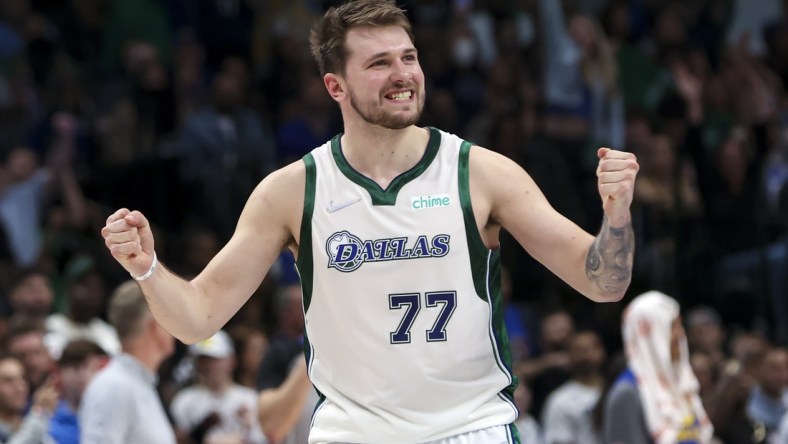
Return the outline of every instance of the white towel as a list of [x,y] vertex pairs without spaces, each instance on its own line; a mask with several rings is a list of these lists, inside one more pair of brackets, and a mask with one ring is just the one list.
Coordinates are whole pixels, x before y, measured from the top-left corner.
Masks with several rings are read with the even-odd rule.
[[690,365],[686,335],[680,339],[680,359],[674,363],[671,358],[670,343],[672,322],[680,315],[679,304],[672,298],[657,291],[651,291],[635,297],[624,312],[622,327],[626,358],[638,384],[638,390],[645,415],[647,425],[656,444],[675,444],[688,416],[693,414],[699,425],[701,443],[710,443],[713,433],[713,428],[702,405],[698,392],[699,384]]

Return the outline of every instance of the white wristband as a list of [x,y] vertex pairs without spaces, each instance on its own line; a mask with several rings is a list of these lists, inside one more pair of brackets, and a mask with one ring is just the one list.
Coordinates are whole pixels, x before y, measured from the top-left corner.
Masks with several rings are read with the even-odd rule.
[[131,277],[135,280],[139,281],[143,281],[146,280],[152,276],[157,267],[158,263],[156,252],[154,250],[153,256],[153,260],[149,269],[146,273],[140,276],[135,276],[130,273]]

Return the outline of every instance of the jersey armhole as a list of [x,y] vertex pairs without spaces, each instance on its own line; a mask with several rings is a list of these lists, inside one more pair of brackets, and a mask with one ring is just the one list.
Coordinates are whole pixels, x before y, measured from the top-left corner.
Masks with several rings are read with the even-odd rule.
[[304,313],[308,310],[311,300],[313,271],[312,234],[312,217],[314,212],[316,184],[316,177],[317,173],[315,160],[312,154],[308,153],[303,158],[306,168],[306,176],[304,200],[304,206],[302,216],[298,249],[298,256],[296,261],[296,265],[302,288]]
[[486,256],[488,250],[482,239],[476,222],[471,200],[469,180],[469,160],[472,144],[467,141],[463,141],[460,147],[458,173],[459,187],[459,193],[466,233],[471,254],[473,256],[479,255]]

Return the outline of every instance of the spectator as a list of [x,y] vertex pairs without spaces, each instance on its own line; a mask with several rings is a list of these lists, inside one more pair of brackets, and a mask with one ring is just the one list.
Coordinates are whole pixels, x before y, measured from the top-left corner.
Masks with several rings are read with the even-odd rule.
[[533,395],[532,404],[532,410],[535,417],[541,417],[543,405],[550,393],[569,379],[567,368],[569,364],[569,357],[568,352],[569,342],[574,332],[574,321],[568,312],[562,309],[557,309],[542,316],[540,327],[539,352],[530,358],[521,362],[518,370],[518,374],[531,381]]
[[310,71],[301,75],[302,79],[299,94],[294,100],[285,104],[287,108],[285,121],[278,127],[276,136],[278,149],[279,165],[285,165],[299,159],[314,147],[324,143],[339,131],[338,121],[332,101],[323,92],[324,86],[321,78]]
[[635,297],[627,307],[622,322],[622,331],[628,368],[621,374],[613,386],[606,401],[603,442],[634,444],[654,442],[658,444],[693,443],[707,443],[712,438],[713,428],[707,416],[698,393],[698,382],[690,367],[687,343],[681,322],[678,302],[663,293],[651,291]]
[[598,335],[592,331],[580,331],[571,338],[569,348],[569,368],[572,376],[570,380],[558,388],[548,397],[543,412],[543,425],[546,444],[596,444],[601,442],[592,425],[592,411],[600,396],[604,381],[602,370],[606,357],[604,348]]
[[20,361],[24,368],[24,376],[29,386],[30,393],[34,392],[46,382],[54,367],[54,361],[45,344],[44,332],[38,325],[24,322],[11,324],[6,339],[6,350]]
[[0,96],[0,114],[4,117],[0,122],[0,140],[16,143],[24,139],[24,133],[29,127],[35,105],[30,99],[30,94],[35,94],[36,90],[31,68],[26,56],[28,40],[33,32],[26,32],[25,25],[32,21],[33,12],[29,1],[5,1],[0,4],[0,88],[3,92]]
[[605,424],[607,420],[605,416],[607,403],[612,390],[621,374],[627,368],[626,358],[622,352],[618,351],[607,360],[604,370],[604,386],[601,391],[599,398],[591,413],[594,430],[600,440],[604,440]]
[[715,373],[720,369],[727,357],[724,347],[726,334],[719,315],[713,308],[706,306],[697,306],[688,311],[686,319],[688,344],[690,352],[701,352],[708,357],[710,370]]
[[763,422],[766,427],[768,436],[776,435],[781,420],[788,408],[788,350],[781,347],[768,348],[757,366],[755,372],[756,383],[752,388],[747,405],[747,412],[753,419]]
[[755,375],[758,363],[762,358],[763,350],[737,359],[732,359],[725,363],[715,384],[705,403],[709,416],[715,428],[715,436],[721,439],[724,444],[762,444],[768,442],[766,428],[763,422],[752,417],[747,411],[747,405],[749,396],[755,383]]
[[532,396],[526,380],[521,380],[514,394],[514,400],[519,412],[518,420],[515,423],[521,438],[522,442],[530,444],[544,444],[543,434],[540,425],[530,413],[530,409]]
[[194,443],[213,442],[235,442],[247,444],[262,444],[266,441],[257,421],[257,394],[255,390],[239,385],[233,381],[232,376],[236,364],[234,347],[228,334],[220,329],[213,337],[190,346],[190,350],[196,361],[196,384],[183,389],[175,395],[170,406],[170,410],[175,423],[179,430],[186,433]]
[[317,395],[309,380],[303,353],[303,344],[304,320],[301,301],[301,289],[299,284],[293,283],[279,288],[274,296],[278,318],[278,329],[271,339],[268,350],[263,358],[259,371],[258,382],[259,397],[258,408],[261,426],[272,443],[297,444],[305,441],[309,434],[312,412],[318,400]]
[[111,298],[108,312],[110,322],[116,329],[122,345],[122,353],[113,357],[109,364],[92,379],[85,392],[79,410],[79,419],[81,426],[81,443],[86,444],[100,444],[151,443],[172,444],[176,442],[174,433],[156,390],[156,371],[164,359],[171,354],[174,348],[174,338],[156,322],[150,312],[143,294],[136,282],[128,281],[117,287]]
[[231,335],[234,340],[238,363],[237,363],[234,380],[244,387],[256,388],[258,373],[262,360],[268,348],[269,338],[262,329],[255,325],[243,324],[239,324],[231,330]]
[[699,386],[699,394],[708,413],[710,398],[714,389],[714,384],[716,380],[717,374],[711,363],[712,361],[706,353],[698,351],[690,351],[690,362],[693,372],[698,380]]
[[54,301],[54,293],[49,279],[42,269],[31,268],[19,272],[9,287],[8,300],[12,315],[12,323],[27,323],[44,329],[46,318],[52,309]]
[[303,348],[304,318],[302,308],[300,283],[292,283],[278,287],[273,297],[277,316],[277,328],[270,340],[268,350],[264,356],[258,375],[258,390],[279,385],[286,377],[294,357],[301,355]]
[[198,0],[190,3],[195,10],[195,32],[206,51],[206,63],[210,69],[215,70],[227,56],[239,56],[246,60],[250,58],[250,46],[255,10],[262,3],[238,1]]
[[57,444],[78,444],[80,440],[80,428],[77,414],[82,397],[89,382],[106,362],[106,352],[95,343],[84,339],[78,339],[68,343],[63,350],[57,363],[56,375],[60,382],[61,398],[54,412],[49,424],[49,433]]
[[153,44],[134,39],[125,43],[122,51],[123,75],[104,87],[99,102],[103,112],[97,119],[99,124],[96,135],[101,145],[99,165],[105,168],[119,167],[120,171],[159,154],[159,142],[174,129],[175,119],[175,106],[172,102],[174,94],[166,65],[162,60],[162,54]]
[[728,45],[738,45],[741,39],[746,36],[748,44],[746,49],[754,55],[761,56],[765,55],[767,48],[764,38],[764,29],[778,20],[783,13],[783,8],[780,1],[772,0],[760,0],[755,3],[739,0],[734,0],[731,5],[732,10],[730,26],[726,37]]
[[648,287],[664,291],[675,292],[680,288],[677,281],[677,249],[681,249],[682,245],[675,245],[680,234],[689,233],[699,220],[702,208],[699,190],[695,181],[694,170],[690,165],[679,158],[674,141],[667,134],[658,133],[650,138],[645,146],[641,147],[638,154],[642,164],[641,170],[642,178],[636,189],[633,204],[641,253],[637,263],[644,282]]
[[198,275],[207,265],[212,257],[218,252],[221,246],[216,231],[206,226],[198,225],[194,226],[188,226],[183,229],[181,240],[181,250],[183,255],[180,267],[184,275],[192,277]]
[[95,266],[93,258],[82,256],[73,259],[65,271],[67,305],[66,313],[57,313],[49,315],[46,321],[46,328],[47,332],[46,341],[51,354],[57,359],[67,343],[75,339],[87,339],[95,343],[112,356],[120,351],[120,344],[115,329],[101,318],[105,308],[105,298],[106,294],[103,276]]
[[276,151],[271,132],[260,115],[244,105],[245,91],[244,81],[232,72],[224,70],[217,73],[213,80],[213,92],[211,104],[188,117],[184,123],[177,142],[177,149],[181,157],[181,180],[193,187],[197,200],[194,215],[219,233],[222,240],[227,239],[235,228],[235,220],[240,213],[246,198],[258,182],[276,166]]
[[29,387],[24,377],[24,367],[18,359],[3,354],[0,358],[0,442],[8,444],[50,444],[54,442],[47,433],[47,424],[58,401],[58,393],[54,386],[54,380],[50,380],[36,391],[33,397],[34,401],[29,411],[25,413],[28,399]]
[[[7,235],[7,241],[16,264],[21,267],[30,267],[38,264],[43,242],[42,236],[45,206],[48,198],[61,193],[72,216],[77,219],[84,217],[82,192],[71,168],[70,158],[65,151],[70,149],[68,145],[53,144],[47,164],[41,167],[35,151],[25,146],[16,146],[8,154],[2,169],[0,184],[0,221]],[[69,137],[69,134],[59,134],[58,137]],[[66,133],[74,129],[57,130]]]
[[513,362],[517,362],[530,356],[533,348],[530,327],[527,323],[526,312],[526,308],[521,306],[517,302],[513,300],[513,286],[511,274],[506,267],[502,267],[501,276],[501,290],[504,303],[504,320],[510,344]]
[[167,17],[166,4],[156,1],[130,2],[116,0],[112,0],[106,3],[104,38],[102,54],[102,67],[106,75],[116,75],[121,65],[121,52],[134,40],[145,42],[153,46],[158,53],[162,55],[162,59],[168,62],[171,57],[172,31]]
[[277,385],[269,387],[263,387],[258,398],[258,407],[260,422],[270,442],[278,444],[298,444],[308,439],[312,413],[319,400],[318,396],[309,379],[305,359],[299,354],[292,359],[285,378]]
[[557,0],[540,0],[540,12],[544,37],[546,59],[544,63],[545,75],[545,99],[548,106],[547,130],[551,134],[564,138],[588,140],[618,149],[622,148],[624,143],[624,110],[615,57],[611,46],[600,25],[590,17],[577,15],[565,21],[561,3]]

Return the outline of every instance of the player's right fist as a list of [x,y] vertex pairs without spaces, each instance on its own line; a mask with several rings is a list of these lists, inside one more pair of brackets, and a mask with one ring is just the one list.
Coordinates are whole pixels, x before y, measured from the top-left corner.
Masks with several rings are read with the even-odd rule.
[[107,247],[115,259],[133,276],[143,276],[151,269],[154,259],[154,241],[152,232],[148,221],[141,212],[122,208],[109,216],[101,233]]

